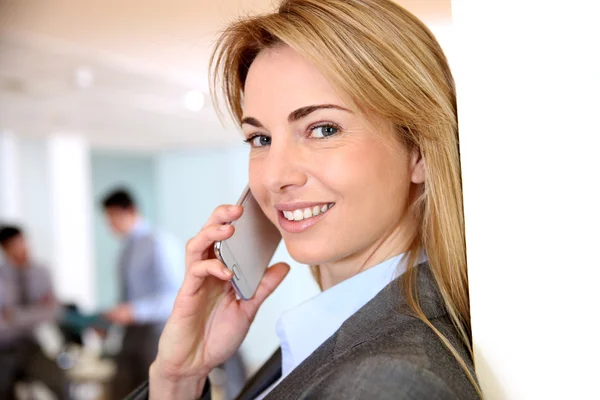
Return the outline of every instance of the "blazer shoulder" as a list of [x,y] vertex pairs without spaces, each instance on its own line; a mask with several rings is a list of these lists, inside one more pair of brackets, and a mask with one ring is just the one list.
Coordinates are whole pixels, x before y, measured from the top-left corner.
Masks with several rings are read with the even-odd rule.
[[[364,339],[349,347],[341,348],[337,346],[333,362],[329,366],[332,372],[330,378],[335,386],[338,376],[360,376],[367,382],[373,382],[386,390],[412,390],[412,392],[402,392],[406,399],[430,398],[434,399],[453,398],[448,393],[453,394],[461,399],[479,399],[467,375],[458,362],[434,331],[423,322],[415,318],[409,319],[405,318],[396,320],[391,316],[389,317],[396,323],[386,324],[385,329],[375,329],[376,335],[369,333],[364,335]],[[432,320],[432,322],[454,346],[474,375],[474,368],[468,352],[461,343],[447,315]],[[401,381],[403,389],[392,386]],[[431,394],[426,390],[432,390]]]
[[312,387],[306,398],[311,398],[315,397],[332,400],[341,399],[365,399],[390,400],[394,399],[411,400],[458,400],[459,398],[443,379],[430,370],[407,360],[400,360],[396,357],[383,354],[365,354],[354,362],[341,364],[331,370],[329,376],[317,385]]

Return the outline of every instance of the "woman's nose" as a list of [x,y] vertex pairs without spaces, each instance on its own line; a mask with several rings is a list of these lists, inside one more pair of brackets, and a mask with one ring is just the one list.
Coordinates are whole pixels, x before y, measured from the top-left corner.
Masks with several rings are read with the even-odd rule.
[[285,144],[281,143],[278,145],[272,144],[266,159],[265,167],[263,171],[264,183],[269,190],[274,193],[280,193],[290,188],[303,186],[307,180],[306,170],[300,150],[292,144]]

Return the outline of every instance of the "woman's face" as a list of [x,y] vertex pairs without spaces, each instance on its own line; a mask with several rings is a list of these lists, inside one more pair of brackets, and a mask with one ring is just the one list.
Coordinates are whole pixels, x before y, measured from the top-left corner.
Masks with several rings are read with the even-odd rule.
[[245,86],[243,132],[251,147],[249,170],[251,190],[266,215],[280,230],[290,255],[299,262],[307,264],[326,264],[373,252],[387,236],[397,234],[405,219],[412,183],[421,183],[424,179],[423,165],[418,157],[408,153],[393,137],[392,127],[384,121],[368,121],[352,110],[317,68],[289,47],[281,46],[260,53],[250,68]]

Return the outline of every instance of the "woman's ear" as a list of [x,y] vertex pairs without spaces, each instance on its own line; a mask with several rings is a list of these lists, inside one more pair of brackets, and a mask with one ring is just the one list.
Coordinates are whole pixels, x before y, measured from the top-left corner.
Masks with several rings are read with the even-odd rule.
[[425,182],[426,175],[425,162],[424,158],[419,149],[412,151],[411,162],[411,182],[417,184],[421,184]]

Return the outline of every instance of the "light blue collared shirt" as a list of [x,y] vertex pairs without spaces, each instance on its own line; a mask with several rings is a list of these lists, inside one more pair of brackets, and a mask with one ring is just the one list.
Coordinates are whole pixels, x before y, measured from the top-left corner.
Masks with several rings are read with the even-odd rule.
[[125,240],[120,261],[120,273],[123,287],[121,300],[132,304],[135,323],[165,323],[172,310],[172,307],[185,273],[184,255],[185,251],[175,238],[163,232],[153,230],[145,220],[140,219],[132,231]]
[[282,354],[282,377],[274,384],[259,396],[257,400],[263,398],[282,380],[318,348],[323,343],[338,330],[345,321],[372,299],[385,287],[396,278],[403,274],[406,266],[403,258],[404,253],[385,261],[358,274],[336,285],[308,300],[296,307],[283,313],[277,323],[276,330],[279,337]]

